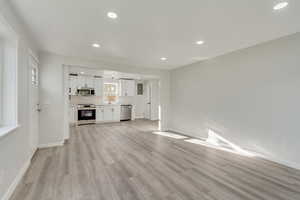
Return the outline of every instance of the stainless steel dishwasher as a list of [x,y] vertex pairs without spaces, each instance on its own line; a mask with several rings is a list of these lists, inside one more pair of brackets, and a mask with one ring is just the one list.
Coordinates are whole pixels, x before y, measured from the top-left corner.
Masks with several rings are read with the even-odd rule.
[[128,121],[132,119],[132,105],[121,105],[120,118],[121,121]]

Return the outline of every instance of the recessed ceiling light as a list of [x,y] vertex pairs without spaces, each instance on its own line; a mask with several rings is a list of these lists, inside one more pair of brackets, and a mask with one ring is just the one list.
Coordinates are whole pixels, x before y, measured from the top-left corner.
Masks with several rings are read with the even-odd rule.
[[84,74],[84,72],[80,72],[80,74]]
[[275,10],[279,10],[285,8],[287,5],[288,7],[288,2],[281,2],[277,4],[272,8]]
[[204,41],[200,40],[201,41],[197,41],[196,44],[200,45],[204,44]]
[[162,57],[161,59],[162,61],[166,61],[168,59],[166,57]]
[[107,15],[109,18],[114,19],[118,18],[118,15],[114,12],[108,12]]
[[99,48],[100,46],[100,45],[96,43],[95,42],[92,46],[96,48]]

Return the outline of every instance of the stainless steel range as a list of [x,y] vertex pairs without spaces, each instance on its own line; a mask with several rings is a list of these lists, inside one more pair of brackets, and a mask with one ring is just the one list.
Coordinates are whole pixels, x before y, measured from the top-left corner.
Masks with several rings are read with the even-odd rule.
[[93,104],[78,104],[77,108],[78,110],[78,120],[77,124],[80,125],[91,124],[96,123],[96,106]]

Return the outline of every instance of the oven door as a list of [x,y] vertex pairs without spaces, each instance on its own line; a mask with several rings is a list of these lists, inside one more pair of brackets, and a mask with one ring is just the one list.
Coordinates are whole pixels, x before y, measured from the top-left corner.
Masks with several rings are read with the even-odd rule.
[[83,110],[78,110],[78,121],[96,120],[96,109],[81,109]]

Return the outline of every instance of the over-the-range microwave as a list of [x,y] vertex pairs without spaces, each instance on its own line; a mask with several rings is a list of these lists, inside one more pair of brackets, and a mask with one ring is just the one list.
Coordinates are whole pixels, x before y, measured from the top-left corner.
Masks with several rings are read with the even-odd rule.
[[82,89],[77,89],[77,95],[82,96],[94,96],[95,94],[95,89],[93,88],[80,88]]

